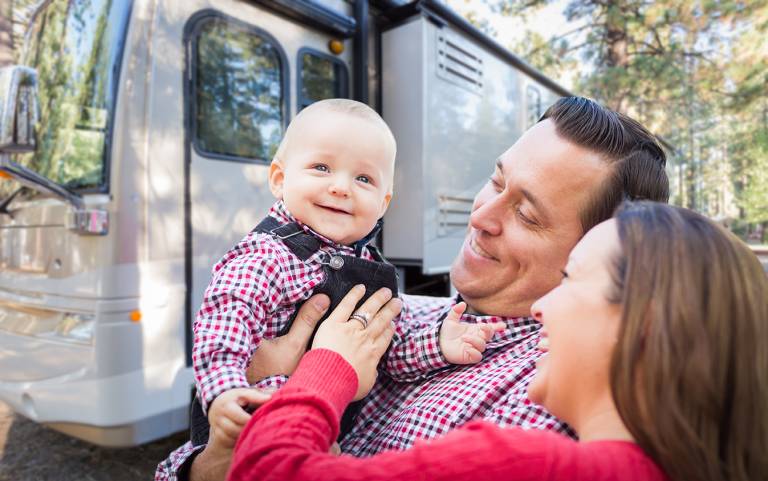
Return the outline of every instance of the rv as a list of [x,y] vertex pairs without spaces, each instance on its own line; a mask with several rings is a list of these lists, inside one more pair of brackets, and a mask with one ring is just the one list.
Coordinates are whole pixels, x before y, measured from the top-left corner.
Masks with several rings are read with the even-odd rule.
[[317,100],[335,97],[355,98],[379,110],[399,142],[394,195],[379,241],[386,256],[398,267],[404,292],[448,294],[448,269],[463,240],[474,195],[486,181],[495,159],[566,90],[493,41],[439,1],[249,0],[46,0],[13,17],[24,18],[11,65],[0,70],[0,399],[21,415],[75,437],[103,446],[135,446],[187,428],[194,385],[191,363],[192,323],[215,262],[262,219],[273,202],[267,183],[268,166],[288,122],[298,111]]

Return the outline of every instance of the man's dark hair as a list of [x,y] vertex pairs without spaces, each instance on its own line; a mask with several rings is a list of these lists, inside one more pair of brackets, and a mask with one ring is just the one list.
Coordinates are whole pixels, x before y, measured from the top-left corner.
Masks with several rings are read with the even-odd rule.
[[606,181],[598,187],[581,211],[581,221],[584,232],[612,216],[615,210],[623,200],[648,200],[667,203],[669,196],[669,182],[665,171],[666,157],[656,137],[634,119],[604,107],[594,101],[581,97],[566,97],[560,99],[547,110],[539,121],[550,119],[555,123],[557,133],[566,140],[598,154],[613,167]]

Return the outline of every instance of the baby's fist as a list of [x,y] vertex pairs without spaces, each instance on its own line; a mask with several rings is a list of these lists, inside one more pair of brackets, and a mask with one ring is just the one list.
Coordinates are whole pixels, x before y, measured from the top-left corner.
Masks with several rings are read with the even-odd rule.
[[211,436],[215,438],[220,445],[229,449],[233,448],[240,433],[251,417],[249,410],[262,404],[269,400],[272,394],[251,388],[235,388],[221,394],[214,399],[208,410],[208,418],[211,429]]
[[473,323],[461,323],[460,319],[466,308],[466,304],[461,302],[452,307],[441,327],[439,335],[439,342],[442,353],[447,361],[456,364],[473,364],[479,362],[486,347],[486,343],[492,338],[495,332],[503,330],[507,324],[500,322],[483,324]]

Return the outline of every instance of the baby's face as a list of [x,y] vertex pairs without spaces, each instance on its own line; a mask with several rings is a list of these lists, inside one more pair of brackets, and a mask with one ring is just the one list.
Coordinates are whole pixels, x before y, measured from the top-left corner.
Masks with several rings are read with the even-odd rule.
[[284,201],[287,208],[295,218],[320,234],[340,244],[350,244],[365,237],[373,228],[376,222],[385,212],[391,198],[392,172],[394,160],[394,146],[380,126],[371,121],[345,113],[326,111],[313,114],[306,118],[296,119],[302,124],[294,126],[284,159],[274,162],[270,177],[273,193]]

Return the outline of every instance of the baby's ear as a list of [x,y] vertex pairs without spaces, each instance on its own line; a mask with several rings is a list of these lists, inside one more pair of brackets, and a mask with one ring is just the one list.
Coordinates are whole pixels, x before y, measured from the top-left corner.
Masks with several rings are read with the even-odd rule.
[[269,172],[269,183],[270,189],[274,197],[283,201],[284,168],[282,163],[278,158],[274,158],[270,165]]
[[390,190],[385,196],[382,201],[382,205],[381,210],[379,216],[379,218],[383,217],[383,216],[388,208],[389,205],[392,197],[392,191]]

